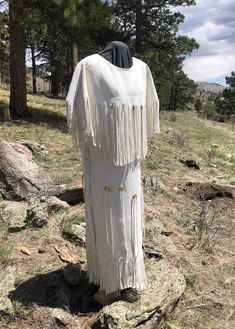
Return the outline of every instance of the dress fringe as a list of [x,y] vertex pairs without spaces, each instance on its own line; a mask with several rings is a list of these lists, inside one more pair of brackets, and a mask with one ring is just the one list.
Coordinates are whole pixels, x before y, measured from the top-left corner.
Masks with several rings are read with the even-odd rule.
[[137,159],[145,159],[147,152],[147,139],[160,131],[159,127],[158,108],[159,106],[158,101],[154,101],[149,105],[143,104],[109,103],[105,101],[103,104],[89,104],[88,100],[85,100],[85,109],[83,112],[86,118],[82,120],[78,111],[73,111],[72,129],[71,130],[74,150],[83,150],[86,145],[90,143],[98,147],[102,150],[104,161],[116,165],[125,165]]
[[[141,195],[134,194],[131,199],[131,221],[130,244],[131,247],[129,251],[120,250],[118,254],[115,248],[114,231],[115,229],[113,221],[111,191],[109,187],[105,186],[104,197],[105,226],[106,238],[107,248],[103,255],[99,255],[99,259],[96,259],[95,230],[94,223],[89,216],[87,224],[87,246],[86,244],[87,253],[88,275],[89,281],[100,286],[100,290],[104,290],[107,294],[130,287],[133,287],[139,290],[143,290],[146,283],[145,271],[143,267],[143,261],[141,258],[141,252],[142,244],[140,240],[140,235],[142,224],[141,217],[138,210],[139,202],[137,198],[142,197]],[[123,244],[127,246],[127,239],[125,229],[125,191],[122,185],[119,190],[121,213],[123,220],[122,234],[124,239]],[[88,192],[87,192],[85,197],[89,197]],[[87,209],[90,209],[90,203]]]

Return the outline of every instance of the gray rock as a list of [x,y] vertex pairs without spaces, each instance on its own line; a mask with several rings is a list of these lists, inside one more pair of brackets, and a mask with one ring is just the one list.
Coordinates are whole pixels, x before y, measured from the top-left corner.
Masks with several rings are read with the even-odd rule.
[[19,143],[10,143],[0,138],[0,169],[1,175],[0,180],[4,185],[7,199],[12,199],[19,200],[27,198],[29,193],[40,194],[49,188],[53,184],[49,177],[49,175],[33,161],[33,156],[31,151],[25,146]]
[[2,218],[3,222],[7,225],[9,233],[10,232],[12,232],[19,231],[25,227],[26,223],[27,210],[28,204],[24,202],[3,201],[1,202],[0,203],[0,215]]
[[49,152],[46,150],[45,146],[38,143],[34,141],[26,140],[22,140],[20,141],[19,142],[19,143],[25,146],[31,151],[34,153],[32,154],[37,154],[44,155],[42,156],[48,155]]
[[57,322],[64,325],[65,326],[67,326],[71,324],[73,320],[74,319],[72,315],[65,311],[64,309],[60,308],[55,308],[51,309],[51,314]]
[[73,184],[67,184],[55,185],[48,189],[48,195],[52,195],[56,196],[63,201],[65,201],[69,204],[74,205],[72,204],[78,203],[84,201],[83,192],[83,188],[81,184],[77,183],[76,184],[72,183]]
[[156,218],[152,212],[146,212],[145,230],[144,239],[144,249],[146,257],[150,258],[154,257],[155,258],[175,258],[178,256],[178,252],[170,237],[166,232],[165,228],[158,218]]
[[67,202],[63,201],[58,198],[54,196],[52,197],[50,197],[47,201],[48,213],[51,213],[60,211],[60,210],[69,208],[70,206]]
[[15,280],[16,267],[14,266],[10,266],[12,267],[6,267],[8,268],[4,269],[4,272],[0,273],[0,297],[4,297],[8,296],[8,293],[16,288],[14,284]]
[[41,201],[36,197],[31,197],[29,201],[29,206],[27,210],[27,224],[31,225],[34,227],[38,227],[38,228],[42,227],[46,225],[48,220],[47,203],[43,202],[39,202]]
[[94,329],[102,328],[109,329],[132,328],[137,327],[143,329],[157,328],[163,318],[165,318],[173,309],[183,293],[186,286],[184,277],[172,263],[166,260],[157,261],[149,258],[146,262],[147,286],[141,294],[141,298],[134,303],[129,303],[122,301],[116,302],[104,307],[100,314],[94,323],[92,327]]
[[0,197],[9,200],[15,200],[17,201],[27,199],[34,195],[47,197],[50,196],[56,196],[60,199],[69,203],[70,204],[74,204],[83,201],[83,189],[81,184],[67,184],[55,185],[49,176],[49,174],[34,161],[32,151],[37,153],[41,147],[36,143],[28,141],[24,141],[20,143],[10,143],[0,138]]
[[86,223],[84,222],[83,224],[83,222],[79,224],[73,224],[69,227],[70,228],[63,233],[75,242],[83,247],[85,247],[86,233]]
[[12,304],[9,298],[5,297],[0,297],[0,315],[8,316],[9,317],[13,317],[14,313],[14,309]]
[[163,182],[158,178],[154,177],[146,176],[144,176],[142,180],[143,182],[145,192],[150,193],[157,192],[162,193],[166,191],[167,189]]

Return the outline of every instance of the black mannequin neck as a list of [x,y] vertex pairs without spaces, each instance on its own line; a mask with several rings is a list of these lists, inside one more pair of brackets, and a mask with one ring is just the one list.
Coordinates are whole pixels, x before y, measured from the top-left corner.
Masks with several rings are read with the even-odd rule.
[[100,55],[110,62],[111,63],[121,68],[131,68],[133,64],[133,62],[128,45],[120,41],[112,41],[112,42],[108,44],[105,48],[98,53]]

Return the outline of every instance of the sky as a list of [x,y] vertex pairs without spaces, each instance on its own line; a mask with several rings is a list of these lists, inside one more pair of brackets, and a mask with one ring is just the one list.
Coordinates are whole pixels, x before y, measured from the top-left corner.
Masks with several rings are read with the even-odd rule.
[[192,54],[185,59],[184,69],[185,73],[192,79],[196,81],[201,81],[214,82],[226,85],[225,80],[225,76],[230,76],[231,72],[235,70],[235,0],[196,0],[196,6],[180,7],[180,11],[185,15],[185,21],[180,26],[179,34],[187,35],[196,39],[200,46],[198,50],[194,50]]

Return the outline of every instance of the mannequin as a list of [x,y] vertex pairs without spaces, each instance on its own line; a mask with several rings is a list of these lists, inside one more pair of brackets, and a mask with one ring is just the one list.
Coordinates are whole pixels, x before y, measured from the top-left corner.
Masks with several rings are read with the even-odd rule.
[[[132,57],[128,45],[120,41],[112,41],[102,50],[98,54],[103,57],[111,63],[121,68],[131,68],[133,64]],[[135,289],[130,287],[122,290],[120,292],[112,293],[107,295],[102,292],[104,291],[99,291],[94,295],[94,299],[99,302],[106,304],[121,297],[121,299],[130,302],[134,302],[140,298],[140,293]]]
[[132,67],[133,63],[133,62],[128,45],[120,41],[112,41],[112,42],[108,44],[105,48],[98,53],[98,54],[102,56],[111,63],[119,67],[124,68],[128,68]]
[[99,285],[100,291],[95,294],[94,299],[104,305],[118,298],[133,302],[140,297],[139,292],[145,288],[146,278],[142,245],[143,241],[144,225],[143,185],[141,179],[141,161],[146,157],[148,148],[147,140],[160,132],[159,117],[159,101],[150,69],[146,63],[135,57],[131,57],[128,46],[121,42],[115,40],[98,53],[87,56],[78,63],[75,69],[66,100],[66,108],[67,124],[72,136],[74,149],[81,152],[82,156],[84,177],[83,188],[86,212],[86,238],[87,272],[89,282]]

